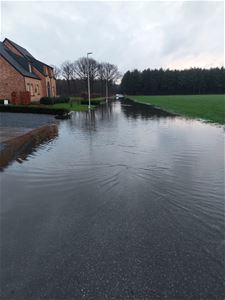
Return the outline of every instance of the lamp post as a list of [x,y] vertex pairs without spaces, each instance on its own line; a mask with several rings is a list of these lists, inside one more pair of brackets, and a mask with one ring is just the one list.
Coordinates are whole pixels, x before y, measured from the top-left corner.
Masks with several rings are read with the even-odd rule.
[[88,94],[89,106],[88,104],[89,111],[91,109],[91,105],[90,94],[90,81],[89,66],[89,60],[88,55],[92,54],[92,52],[88,52],[87,55],[87,69],[88,83]]
[[106,78],[106,103],[108,100],[108,80]]

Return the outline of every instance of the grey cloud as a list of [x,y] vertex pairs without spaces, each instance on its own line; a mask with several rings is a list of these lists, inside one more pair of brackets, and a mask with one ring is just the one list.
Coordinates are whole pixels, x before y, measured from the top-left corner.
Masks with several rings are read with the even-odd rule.
[[224,64],[223,47],[223,28],[224,24],[223,15],[224,6],[223,2],[209,2],[194,2],[63,2],[2,2],[2,38],[7,37],[24,46],[39,59],[59,66],[65,59],[74,60],[84,55],[88,51],[93,51],[93,57],[100,61],[107,61],[117,64],[123,73],[128,69],[158,68],[163,67],[178,68],[198,66],[204,67]]

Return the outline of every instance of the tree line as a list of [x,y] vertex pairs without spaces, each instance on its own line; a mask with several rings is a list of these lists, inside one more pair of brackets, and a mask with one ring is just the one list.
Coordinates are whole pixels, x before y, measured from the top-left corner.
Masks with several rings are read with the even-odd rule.
[[98,62],[92,58],[82,57],[77,60],[72,62],[68,60],[62,63],[61,67],[53,66],[54,74],[57,81],[57,94],[61,95],[70,96],[83,96],[87,94],[87,83],[88,73],[89,73],[91,92],[92,96],[106,96],[114,93],[117,87],[116,82],[121,76],[117,66],[113,64],[106,62]]
[[184,70],[154,69],[146,69],[142,71],[139,71],[136,69],[132,71],[127,71],[124,75],[122,79],[120,89],[122,93],[133,95],[140,94],[138,95],[143,95],[186,94],[220,94],[225,92],[225,72],[223,67],[219,68],[213,68],[209,69],[193,68]]

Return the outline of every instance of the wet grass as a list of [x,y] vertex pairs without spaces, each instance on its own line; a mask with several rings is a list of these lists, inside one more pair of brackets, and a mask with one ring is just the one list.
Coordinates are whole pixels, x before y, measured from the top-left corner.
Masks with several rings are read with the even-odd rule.
[[212,122],[221,124],[225,124],[225,95],[177,95],[173,96],[128,96],[128,98],[134,101],[141,103],[157,106],[166,111],[185,116],[193,118],[202,119]]
[[[73,102],[69,103],[60,103],[49,106],[52,107],[54,109],[65,109],[69,111],[84,111],[88,110],[88,105],[75,103]],[[95,105],[91,105],[91,109],[95,108]]]
[[[84,111],[88,110],[88,100],[84,100],[83,98],[79,97],[70,97],[70,102],[68,103],[59,103],[52,105],[51,106],[51,107],[59,109],[65,109],[71,111]],[[99,98],[92,98],[91,101],[91,109],[93,109],[98,105],[103,102],[104,102],[105,98],[101,97],[97,97]]]

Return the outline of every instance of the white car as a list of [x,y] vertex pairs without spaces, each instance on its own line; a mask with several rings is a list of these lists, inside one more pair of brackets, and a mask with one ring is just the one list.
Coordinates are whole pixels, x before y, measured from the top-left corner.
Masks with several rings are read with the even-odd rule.
[[124,95],[120,94],[116,94],[116,100],[123,99],[125,98]]

